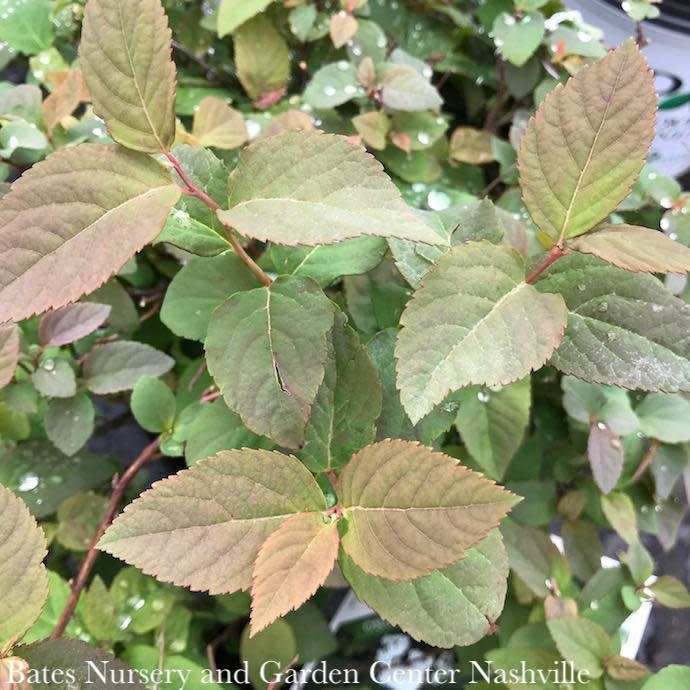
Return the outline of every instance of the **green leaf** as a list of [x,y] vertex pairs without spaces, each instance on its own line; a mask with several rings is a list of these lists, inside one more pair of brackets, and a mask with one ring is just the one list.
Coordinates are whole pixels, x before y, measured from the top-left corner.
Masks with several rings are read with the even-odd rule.
[[153,433],[161,433],[171,429],[175,420],[176,404],[175,396],[169,387],[159,379],[149,376],[144,376],[138,380],[133,390],[130,402],[132,413],[139,424],[145,429]]
[[539,291],[562,294],[569,310],[568,326],[561,343],[550,362],[560,370],[589,382],[615,385],[631,389],[672,392],[690,389],[690,345],[686,336],[690,325],[690,309],[681,301],[671,295],[655,277],[630,273],[592,257],[573,254],[558,260],[535,285]]
[[603,494],[608,494],[615,488],[622,473],[624,462],[624,450],[620,436],[608,428],[602,423],[595,423],[591,425],[588,440],[588,457],[595,482]]
[[482,469],[493,479],[500,480],[503,476],[511,459],[520,446],[529,422],[531,402],[531,392],[530,379],[526,378],[495,391],[476,387],[472,387],[462,390],[457,400],[459,407],[455,423],[467,448]]
[[108,498],[92,492],[88,492],[70,497],[63,502],[58,509],[57,516],[58,524],[56,537],[62,546],[72,551],[88,551],[99,524],[107,510],[109,502]]
[[209,457],[224,449],[255,448],[270,448],[271,444],[269,440],[256,435],[244,426],[239,416],[230,411],[223,400],[219,399],[210,404],[204,406],[191,423],[186,435],[185,457],[189,466],[202,459]]
[[207,97],[200,102],[194,114],[193,129],[193,135],[203,147],[215,147],[225,149],[234,149],[247,142],[248,136],[246,125],[242,114],[228,105],[224,100],[214,97]]
[[570,246],[577,251],[594,255],[620,268],[633,272],[666,273],[670,272],[685,273],[690,272],[690,249],[671,239],[662,232],[648,228],[626,225],[604,225],[593,233],[576,239]]
[[375,110],[363,113],[353,118],[352,123],[364,142],[368,147],[380,150],[385,149],[387,136],[391,128],[391,124],[387,115],[382,111]]
[[310,247],[285,247],[273,244],[269,248],[269,255],[275,271],[280,274],[287,274],[312,278],[324,289],[344,276],[363,274],[368,272],[380,264],[387,250],[387,243],[383,238],[362,236],[331,245]]
[[264,629],[276,619],[297,608],[310,598],[325,581],[332,570],[338,555],[339,535],[336,521],[319,513],[301,513],[286,519],[266,540],[259,550],[253,571],[252,584],[252,607],[250,627],[252,636]]
[[308,468],[315,472],[341,468],[356,451],[375,440],[375,422],[381,411],[381,389],[377,374],[356,332],[348,326],[342,313],[337,312],[333,329],[329,335],[325,376],[314,403],[301,457]]
[[509,519],[502,522],[501,529],[511,568],[534,594],[542,598],[547,596],[550,591],[546,584],[552,577],[562,557],[546,533],[536,528],[520,525]]
[[11,489],[24,500],[35,517],[42,518],[53,513],[64,499],[78,492],[92,488],[109,481],[118,470],[114,464],[106,458],[83,451],[69,458],[46,441],[30,441],[19,445],[10,451],[4,453],[0,467],[0,483]]
[[212,258],[192,258],[174,278],[167,290],[161,311],[161,321],[177,335],[195,340],[204,340],[213,311],[229,297],[235,293],[247,291],[260,286],[260,282],[234,253],[226,253]]
[[174,364],[174,360],[162,352],[142,343],[131,341],[120,341],[97,346],[88,355],[83,365],[83,371],[88,389],[94,393],[103,395],[132,389],[143,375],[160,376],[170,370]]
[[235,228],[243,235],[287,245],[307,245],[330,244],[361,235],[392,236],[415,241],[438,242],[438,237],[403,201],[397,189],[383,171],[381,165],[360,147],[351,145],[344,137],[313,132],[289,131],[258,142],[244,149],[230,183],[229,210],[217,213],[221,220]]
[[230,684],[220,684],[213,681],[213,672],[206,667],[206,663],[201,664],[176,654],[165,654],[161,660],[161,650],[157,647],[151,647],[138,644],[127,647],[122,657],[134,668],[140,670],[151,678],[155,678],[158,672],[162,671],[162,682],[150,683],[157,690],[183,690],[183,688],[205,688],[205,690],[223,690],[234,687]]
[[175,99],[176,69],[171,57],[171,32],[160,0],[88,0],[84,16],[79,53],[80,65],[97,115],[104,119],[113,139],[127,148],[153,153],[170,148],[175,136]]
[[34,55],[49,48],[52,44],[54,37],[54,31],[51,19],[51,6],[49,0],[0,0],[0,40],[5,42],[14,49],[28,55]]
[[288,46],[270,19],[264,15],[257,15],[240,26],[233,35],[237,77],[248,94],[255,102],[272,93],[281,90],[286,84],[290,75],[290,58]]
[[365,92],[359,81],[355,67],[344,59],[339,61],[322,66],[316,71],[303,94],[304,102],[317,109],[327,109],[334,108],[347,102],[358,96],[363,96]]
[[24,319],[34,314],[65,305],[96,289],[158,234],[170,209],[182,193],[161,165],[147,156],[114,146],[84,144],[59,150],[24,174],[0,203],[0,321]]
[[347,527],[342,539],[343,549],[368,574],[392,580],[408,580],[426,575],[433,570],[454,563],[489,533],[517,501],[516,497],[479,474],[466,469],[453,458],[412,442],[389,440],[366,447],[353,457],[340,475],[339,490]]
[[600,568],[603,549],[596,526],[589,521],[574,519],[565,519],[561,527],[561,534],[568,563],[574,575],[584,582],[589,581]]
[[[52,634],[69,599],[71,592],[68,582],[55,572],[48,569],[47,573],[49,586],[47,599],[40,617],[22,638],[23,644],[30,644],[47,638]],[[67,624],[66,635],[71,637],[76,635],[80,625],[78,620],[74,618]]]
[[20,349],[19,328],[13,324],[0,326],[0,389],[12,382],[19,359]]
[[213,313],[206,342],[206,348],[209,371],[218,385],[228,406],[241,417],[246,426],[256,433],[266,435],[280,445],[296,448],[303,444],[312,406],[323,378],[327,352],[327,334],[333,324],[334,307],[316,284],[307,279],[280,276],[271,286],[235,294]]
[[690,401],[681,395],[676,395],[656,393],[648,395],[637,407],[635,411],[640,421],[640,430],[647,436],[663,442],[672,444],[690,442]]
[[273,0],[221,0],[218,10],[217,25],[218,34],[221,38],[235,31],[239,26],[264,10]]
[[[81,614],[88,632],[97,640],[119,641],[125,639],[128,635],[128,630],[120,627],[128,619],[124,617],[119,617],[112,591],[107,588],[100,577],[96,574],[88,589],[82,596]],[[139,602],[138,598],[132,601]]]
[[653,583],[647,587],[653,594],[657,602],[663,606],[675,609],[690,608],[690,594],[683,582],[672,576],[661,576]]
[[36,389],[44,396],[56,398],[72,398],[76,393],[76,379],[74,371],[70,363],[65,359],[60,359],[46,358],[31,376],[31,380]]
[[74,342],[90,334],[101,326],[107,319],[111,311],[110,305],[91,302],[72,304],[47,313],[42,317],[39,327],[39,336],[41,343],[44,347],[53,346],[63,346]]
[[240,658],[247,666],[251,685],[258,690],[265,690],[273,677],[279,678],[279,673],[291,664],[296,655],[297,647],[294,634],[289,624],[282,620],[278,620],[258,634],[250,636],[250,628],[246,625],[240,641]]
[[377,435],[375,439],[397,438],[409,440],[415,440],[415,431],[400,401],[400,397],[396,384],[394,352],[397,332],[396,328],[390,328],[376,334],[366,345],[370,359],[376,370],[381,384],[382,400],[382,411],[376,422]]
[[357,566],[344,552],[340,559],[342,570],[358,597],[372,608],[383,618],[400,627],[415,639],[437,647],[466,646],[474,643],[489,633],[491,625],[501,613],[507,589],[508,564],[500,533],[496,529],[469,551],[464,558],[452,565],[423,577],[406,582],[397,582],[369,575]]
[[297,459],[274,452],[246,449],[241,451],[225,451],[156,484],[125,509],[108,530],[99,545],[101,549],[132,564],[161,581],[217,594],[250,588],[253,564],[264,541],[288,517],[297,513],[322,511],[326,509],[324,496],[310,473]]
[[601,496],[601,506],[604,514],[614,530],[630,545],[638,540],[637,521],[634,505],[631,499],[627,494],[620,492],[614,492],[606,496]]
[[505,385],[522,378],[542,365],[549,358],[560,341],[567,317],[567,311],[561,298],[555,295],[544,301],[532,285],[524,283],[524,263],[517,251],[483,242],[469,242],[456,247],[440,258],[435,267],[427,274],[421,287],[407,305],[401,319],[402,328],[396,349],[398,381],[402,402],[412,421],[416,423],[449,393],[469,385],[480,384],[491,386]]
[[39,617],[48,594],[48,576],[42,562],[47,550],[44,534],[30,513],[26,505],[7,488],[0,484],[0,590],[3,594],[3,614],[0,620],[0,650],[20,639]]
[[545,24],[544,17],[541,12],[530,11],[518,18],[506,12],[499,14],[494,21],[492,31],[495,44],[502,56],[509,62],[518,67],[522,67],[537,50],[540,46],[545,34]]
[[678,665],[669,665],[657,673],[652,677],[642,686],[642,690],[685,690],[690,682],[690,667]]
[[[133,690],[146,690],[145,686],[138,680],[138,675],[113,655],[78,640],[58,639],[39,642],[21,648],[21,656],[29,662],[31,668],[39,671],[38,676],[44,680],[62,678],[73,674],[75,687],[92,685],[95,690],[116,690],[123,685],[118,679],[127,678],[127,687]],[[32,690],[55,690],[61,686],[67,688],[66,683],[40,682],[32,682]],[[105,680],[100,680],[94,669],[105,670]],[[133,677],[130,683],[130,673]]]
[[386,68],[381,84],[381,101],[386,108],[399,111],[414,112],[439,109],[443,103],[442,99],[436,88],[432,85],[428,79],[412,66],[407,64],[392,64]]
[[641,169],[653,138],[657,96],[646,61],[633,41],[629,40],[600,60],[584,68],[563,87],[557,87],[548,95],[522,137],[518,161],[524,201],[536,225],[551,239],[560,240],[582,234],[607,217],[628,194]]
[[73,398],[54,398],[48,404],[44,419],[44,427],[49,440],[61,451],[68,456],[72,456],[82,449],[94,431],[95,410],[89,396],[84,393],[80,393]]
[[598,678],[603,674],[603,661],[611,655],[611,640],[604,630],[598,625],[584,618],[573,618],[566,617],[547,620],[547,626],[560,652],[566,660],[572,662],[574,669],[587,672],[591,678]]

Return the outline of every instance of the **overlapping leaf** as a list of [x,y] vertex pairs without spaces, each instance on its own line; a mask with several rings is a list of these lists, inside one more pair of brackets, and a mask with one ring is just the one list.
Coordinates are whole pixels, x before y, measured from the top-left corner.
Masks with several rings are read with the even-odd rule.
[[297,448],[304,443],[305,430],[318,389],[323,379],[327,352],[327,334],[333,325],[334,307],[316,284],[306,278],[280,277],[271,286],[235,294],[214,312],[209,326],[206,347],[209,371],[216,381],[229,407],[241,416],[245,424],[256,433],[266,435],[283,446]]
[[287,245],[306,245],[329,244],[360,235],[390,236],[431,243],[438,243],[438,236],[407,207],[391,180],[386,176],[380,164],[360,147],[351,145],[344,137],[310,132],[289,131],[259,142],[244,149],[230,183],[229,210],[219,212],[220,218],[244,235]]
[[169,210],[179,198],[180,191],[163,167],[149,157],[114,146],[85,144],[60,150],[28,171],[0,202],[0,322],[23,319],[51,308],[61,307],[96,289],[138,251],[155,237],[162,227]]
[[500,480],[513,456],[520,446],[529,422],[531,399],[530,379],[526,378],[495,391],[473,386],[462,391],[458,399],[459,407],[455,423],[467,448],[483,470],[493,479]]
[[91,302],[67,305],[44,315],[40,322],[39,329],[39,337],[43,346],[62,346],[73,342],[90,334],[104,323],[111,311],[112,306]]
[[203,147],[215,147],[225,149],[233,149],[247,142],[248,135],[243,116],[221,99],[213,97],[207,97],[200,102],[198,108],[195,112],[193,126],[193,135]]
[[522,137],[518,161],[524,201],[536,225],[553,240],[575,237],[590,229],[609,215],[625,197],[640,172],[654,135],[654,122],[657,100],[651,73],[644,58],[633,41],[629,40],[607,56],[582,70],[563,87],[557,87],[545,100]]
[[285,520],[266,540],[259,551],[253,573],[251,628],[252,634],[256,634],[276,619],[297,608],[314,594],[324,582],[333,568],[338,554],[339,536],[336,523],[320,513],[300,513]]
[[690,326],[690,307],[671,295],[655,277],[624,271],[591,256],[573,254],[558,260],[534,286],[541,291],[562,294],[569,309],[568,325],[562,341],[550,362],[566,374],[571,374],[586,381],[643,390],[673,392],[690,389],[690,343],[687,337]]
[[84,16],[79,53],[81,67],[97,114],[104,119],[114,140],[131,149],[152,153],[171,147],[175,135],[175,117],[174,113],[176,69],[171,57],[171,34],[160,0],[88,0]]
[[326,510],[325,500],[312,475],[297,459],[274,452],[246,449],[225,451],[156,484],[127,508],[108,530],[100,543],[101,548],[163,581],[215,594],[250,588],[253,565],[263,542],[287,518],[295,514]]
[[6,386],[13,378],[19,358],[19,328],[13,324],[4,326],[0,326],[0,388]]
[[3,614],[0,618],[0,649],[4,649],[9,642],[18,641],[37,619],[40,614],[48,594],[48,577],[42,562],[46,554],[46,542],[43,533],[30,513],[26,505],[8,489],[0,484],[0,592],[2,590]]
[[381,389],[376,372],[356,332],[348,326],[342,313],[337,312],[334,326],[329,338],[325,376],[315,400],[301,458],[313,472],[342,467],[354,452],[375,440],[375,422],[381,411]]
[[340,560],[342,570],[358,597],[376,611],[383,618],[400,627],[414,638],[437,647],[463,646],[472,644],[485,636],[502,610],[507,588],[508,562],[499,531],[495,530],[467,552],[463,559],[452,565],[423,577],[406,582],[396,582],[369,575],[355,564],[347,554],[342,554]]
[[664,273],[670,272],[687,273],[690,269],[690,249],[671,239],[663,233],[648,228],[626,225],[608,225],[598,229],[595,233],[578,238],[570,246],[578,251],[595,255],[618,267],[635,272]]
[[353,457],[340,476],[340,495],[348,526],[342,539],[344,549],[354,562],[368,574],[392,580],[408,580],[426,575],[432,571],[455,562],[490,532],[517,501],[516,497],[484,477],[461,466],[451,457],[431,450],[413,442],[399,441],[384,441],[362,449]]
[[561,297],[553,295],[545,301],[534,287],[524,282],[524,261],[514,250],[484,242],[469,242],[455,248],[443,256],[425,278],[421,287],[408,304],[401,318],[402,329],[396,349],[398,381],[403,404],[413,422],[417,422],[451,392],[472,384],[504,385],[522,378],[543,364],[549,358],[560,341],[567,318],[567,310]]

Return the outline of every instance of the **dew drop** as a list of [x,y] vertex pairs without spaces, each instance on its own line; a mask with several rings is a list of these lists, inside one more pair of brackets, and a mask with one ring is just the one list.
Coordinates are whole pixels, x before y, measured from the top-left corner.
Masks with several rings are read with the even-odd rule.
[[608,303],[605,301],[604,301],[599,304],[598,309],[599,312],[606,312],[608,309]]
[[596,601],[592,601],[590,604],[590,608],[593,610],[598,610],[599,608],[599,603]]
[[516,18],[511,15],[506,15],[503,19],[503,24],[507,26],[511,26],[515,25],[516,21],[515,19]]
[[490,394],[484,391],[480,391],[477,395],[477,399],[481,402],[483,403],[487,403],[490,399]]
[[577,287],[580,292],[584,292],[586,289],[586,285],[584,284],[578,284],[578,286]]
[[357,88],[353,85],[349,84],[344,87],[344,93],[345,93],[349,95],[353,95],[357,93]]
[[617,336],[616,332],[610,331],[606,333],[607,339],[607,340],[611,342],[615,340],[616,340]]
[[324,88],[324,94],[327,96],[333,96],[335,95],[337,91],[334,87],[329,85]]
[[676,241],[678,238],[678,234],[674,232],[671,232],[668,236],[670,240]]
[[349,67],[349,63],[345,60],[341,60],[337,62],[337,68],[341,71],[347,71]]
[[51,358],[48,359],[47,358],[43,364],[42,363],[42,368],[47,371],[53,371],[55,368],[55,361]]
[[31,491],[37,488],[40,482],[38,476],[34,474],[25,474],[21,479],[18,487],[18,491],[25,492]]
[[419,142],[419,143],[426,146],[430,143],[430,137],[428,133],[424,132],[420,132],[417,134],[417,138]]
[[652,311],[656,313],[659,313],[663,311],[664,310],[664,306],[657,304],[653,304],[652,307]]
[[604,430],[608,428],[605,422],[600,421],[598,422],[597,423],[597,428],[601,429],[599,430]]

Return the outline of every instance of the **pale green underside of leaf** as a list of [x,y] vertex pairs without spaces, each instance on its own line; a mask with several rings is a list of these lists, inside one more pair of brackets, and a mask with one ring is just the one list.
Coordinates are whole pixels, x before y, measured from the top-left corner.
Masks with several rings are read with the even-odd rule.
[[334,565],[338,554],[339,536],[336,523],[319,513],[301,513],[288,518],[268,538],[259,550],[253,573],[251,625],[252,636],[263,629],[276,619],[297,608],[313,595],[326,580]]
[[175,135],[175,99],[176,69],[171,57],[171,34],[163,8],[159,0],[89,0],[85,11],[79,53],[80,65],[91,96],[96,114],[105,120],[112,138],[128,148],[151,153],[158,152],[171,146]]
[[523,260],[516,251],[484,242],[468,242],[454,248],[442,257],[428,274],[403,313],[396,351],[398,384],[402,402],[412,421],[416,423],[451,392],[472,384],[504,385],[524,377],[547,361],[560,341],[567,318],[567,311],[562,299],[557,294],[544,301],[533,286],[525,283]]
[[647,680],[641,690],[685,690],[690,682],[690,667],[678,665],[669,665]]
[[19,349],[20,345],[19,336],[19,328],[13,324],[11,324],[0,328],[0,388],[6,386],[13,378],[19,358]]
[[248,134],[244,119],[241,113],[231,107],[222,99],[214,97],[207,97],[200,102],[194,116],[193,129],[193,135],[203,147],[216,147],[226,149],[233,149],[247,142]]
[[161,165],[147,156],[115,146],[85,144],[58,151],[26,173],[0,202],[0,322],[24,319],[48,309],[63,306],[96,289],[160,232],[169,210],[179,198],[181,192]]
[[382,82],[381,91],[382,102],[387,108],[404,112],[416,112],[430,110],[438,110],[443,103],[441,96],[428,80],[412,66],[403,64],[395,64],[388,68]]
[[263,542],[286,518],[296,513],[326,510],[325,500],[312,475],[297,459],[274,452],[246,449],[225,451],[154,485],[126,508],[105,534],[98,547],[163,581],[216,594],[250,588],[253,563]]
[[548,95],[522,137],[518,161],[524,201],[536,225],[552,239],[575,237],[587,231],[608,216],[626,196],[640,171],[654,136],[654,123],[657,101],[651,70],[631,39],[602,59],[584,68],[563,87],[558,87]]
[[690,307],[671,295],[655,277],[622,270],[591,256],[572,254],[557,261],[535,285],[540,291],[561,293],[570,311],[567,328],[560,345],[551,359],[551,364],[567,374],[571,374],[586,381],[642,390],[672,392],[690,390]]
[[48,577],[42,561],[46,554],[46,544],[44,535],[24,503],[8,489],[0,484],[0,590],[2,594],[2,615],[0,619],[0,650],[4,648],[8,642],[19,640],[38,618],[48,595]]
[[210,322],[206,344],[209,371],[217,383],[228,406],[239,415],[253,432],[267,436],[284,447],[299,448],[303,443],[312,405],[324,376],[324,367],[327,355],[327,334],[333,325],[334,307],[315,283],[307,278],[279,277],[271,286],[235,294],[215,311]]
[[690,271],[690,249],[671,239],[664,233],[648,228],[626,225],[608,225],[599,229],[594,233],[578,238],[570,246],[577,251],[595,255],[620,268],[635,272],[664,273],[670,272],[683,273]]
[[465,646],[475,643],[487,634],[491,623],[497,619],[502,610],[507,587],[508,561],[499,532],[495,530],[469,551],[462,560],[441,570],[408,582],[395,582],[369,575],[357,566],[347,554],[341,554],[340,562],[343,572],[359,598],[385,619],[400,627],[415,639],[437,647],[448,648],[456,645]]
[[432,571],[455,562],[489,533],[516,503],[516,497],[484,477],[463,467],[454,459],[413,442],[388,440],[366,447],[353,457],[341,474],[339,492],[347,523],[347,529],[342,539],[343,548],[359,567],[369,574],[393,580],[408,580],[426,575]]
[[[41,677],[54,678],[65,678],[67,670],[72,670],[75,676],[75,687],[91,687],[95,690],[116,690],[123,687],[123,683],[118,680],[123,677],[127,679],[130,672],[129,667],[111,654],[78,640],[64,639],[39,641],[17,651]],[[70,685],[38,682],[32,684],[33,690],[52,690]],[[145,690],[145,686],[136,680],[138,676],[134,672],[132,682],[127,682],[126,687],[131,690]],[[106,672],[106,681],[102,683],[94,672],[94,668]]]
[[212,312],[234,293],[259,288],[261,284],[234,253],[226,253],[215,257],[201,257],[190,260],[173,279],[166,293],[161,312],[161,319],[166,326],[180,337],[204,341]]
[[478,387],[471,387],[463,391],[458,399],[460,405],[455,423],[467,448],[482,469],[492,478],[500,481],[510,461],[520,445],[529,422],[531,401],[530,379],[526,378],[496,391],[485,391]]
[[132,389],[142,376],[161,376],[174,366],[174,360],[164,353],[143,343],[132,341],[121,341],[103,344],[91,350],[83,364],[83,372],[88,389],[97,394],[103,395]]
[[218,212],[219,218],[246,236],[287,245],[304,245],[331,244],[344,239],[365,235],[392,237],[430,243],[438,243],[438,235],[408,207],[378,161],[361,147],[350,144],[345,137],[329,134],[289,131],[251,145],[243,150],[237,167],[230,180],[229,210]]
[[217,26],[219,37],[223,37],[232,32],[243,23],[264,10],[273,0],[222,0],[218,9],[218,22]]
[[312,410],[301,458],[312,471],[321,471],[340,468],[348,461],[353,453],[376,439],[375,422],[381,411],[382,393],[377,374],[357,333],[347,325],[344,315],[340,312],[336,312],[335,324],[328,338],[328,353],[324,379],[319,389]]

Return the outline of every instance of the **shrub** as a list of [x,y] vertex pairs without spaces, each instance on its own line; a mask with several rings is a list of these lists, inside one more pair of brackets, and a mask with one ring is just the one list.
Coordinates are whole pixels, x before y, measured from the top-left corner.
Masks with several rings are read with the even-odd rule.
[[[159,687],[152,671],[166,669],[218,688],[220,679],[203,676],[226,640],[259,688],[268,682],[257,670],[268,660],[278,669],[301,666],[334,651],[325,625],[328,588],[344,580],[380,617],[434,648],[470,647],[458,656],[488,660],[494,681],[515,688],[510,668],[544,673],[562,660],[579,674],[580,684],[608,690],[688,687],[687,668],[670,666],[657,674],[621,654],[621,623],[647,600],[669,607],[689,607],[690,595],[674,577],[652,579],[654,564],[640,533],[655,533],[669,547],[684,513],[677,496],[689,477],[690,314],[683,276],[690,268],[686,199],[677,185],[646,165],[657,105],[651,71],[632,39],[606,53],[594,30],[556,13],[558,2],[419,3],[221,1],[210,13],[198,3],[168,2],[169,20],[159,0],[87,0],[82,22],[80,4],[5,1],[1,36],[8,66],[28,81],[0,89],[4,173],[16,179],[0,203],[0,671],[8,684],[30,668],[64,673],[63,682],[86,682],[87,659]],[[109,400],[127,400],[138,425],[154,436],[134,462],[105,489],[115,470],[109,460],[85,449]],[[602,570],[600,527],[619,534],[622,568]],[[141,468],[162,456],[164,479],[142,493]],[[34,688],[55,686],[26,671]],[[556,526],[564,555],[548,532]]]

